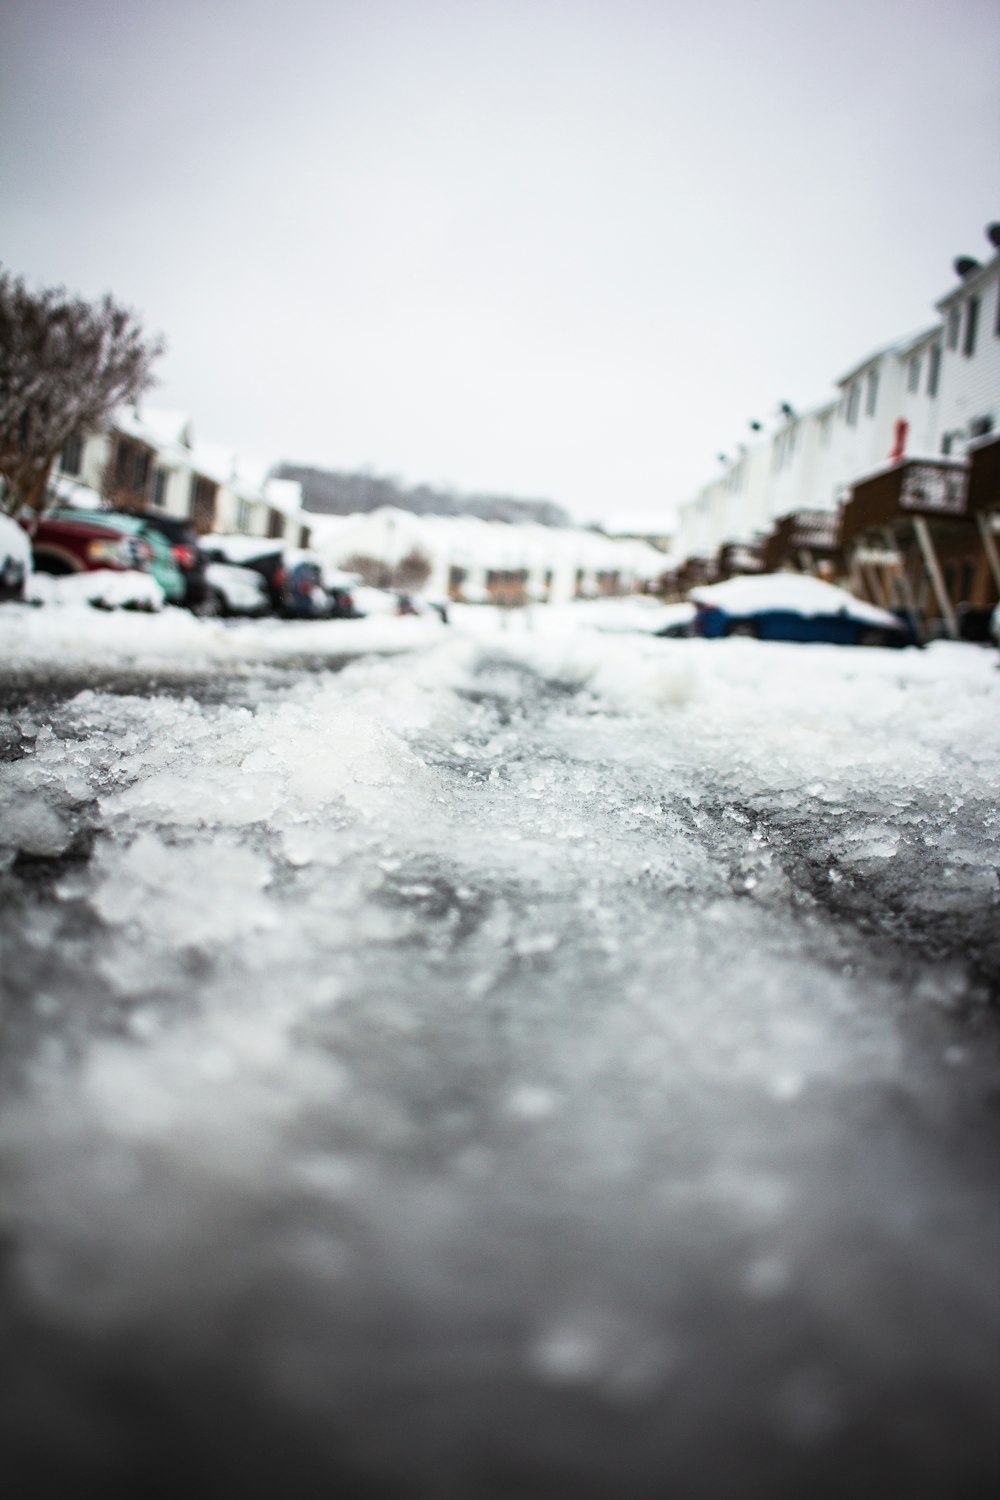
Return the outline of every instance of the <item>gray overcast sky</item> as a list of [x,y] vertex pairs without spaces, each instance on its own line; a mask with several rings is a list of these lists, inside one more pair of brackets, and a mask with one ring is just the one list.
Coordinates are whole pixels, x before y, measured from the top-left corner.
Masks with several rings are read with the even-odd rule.
[[746,420],[822,398],[832,378],[878,344],[930,322],[956,253],[988,254],[982,226],[1000,216],[1000,4],[988,0],[436,0],[2,0],[0,7],[0,259],[34,284],[60,282],[91,296],[110,288],[169,341],[153,403],[189,410],[198,435],[267,459],[287,458],[560,501],[582,520],[645,517],[653,527],[717,468],[715,456],[747,436]]

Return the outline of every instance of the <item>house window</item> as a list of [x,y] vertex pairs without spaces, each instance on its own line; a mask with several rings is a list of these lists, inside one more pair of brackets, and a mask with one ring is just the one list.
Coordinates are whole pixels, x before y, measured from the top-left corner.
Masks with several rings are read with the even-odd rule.
[[252,507],[250,501],[244,498],[238,499],[236,527],[238,532],[245,533],[251,533]]
[[848,390],[845,417],[847,424],[851,426],[856,426],[859,412],[861,391],[860,382],[855,381]]
[[133,466],[133,490],[139,494],[144,493],[149,476],[150,462],[150,453],[146,450],[136,450]]
[[73,476],[79,475],[82,465],[83,442],[79,435],[73,434],[67,440],[62,450],[60,461],[60,468],[63,473]]
[[908,369],[907,388],[910,393],[916,393],[919,389],[921,366],[921,361],[919,357],[914,357],[909,362]]
[[942,352],[940,343],[936,343],[931,346],[928,363],[927,395],[932,398],[936,396],[938,392]]
[[868,416],[873,416],[876,408],[879,380],[879,370],[873,369],[868,374],[867,380],[866,403],[865,409]]
[[958,305],[951,307],[948,318],[947,333],[947,345],[950,351],[958,348],[961,314]]
[[283,537],[284,527],[284,518],[281,512],[272,508],[269,513],[268,528],[267,535],[269,539],[277,539]]
[[972,357],[975,351],[980,305],[980,300],[978,296],[970,296],[966,303],[966,309],[965,326],[962,351],[964,356],[968,358]]
[[131,444],[123,440],[119,440],[116,454],[115,467],[115,482],[117,486],[122,487],[126,484],[130,466],[133,456],[133,449]]
[[166,502],[167,471],[158,467],[154,472],[152,494],[152,506],[163,508]]

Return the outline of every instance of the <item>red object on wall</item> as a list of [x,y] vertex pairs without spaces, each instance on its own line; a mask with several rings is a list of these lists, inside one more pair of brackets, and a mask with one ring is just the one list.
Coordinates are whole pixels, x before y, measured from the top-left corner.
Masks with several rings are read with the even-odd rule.
[[893,445],[889,457],[892,462],[900,462],[905,454],[906,440],[908,432],[908,422],[904,419],[899,419],[895,422]]

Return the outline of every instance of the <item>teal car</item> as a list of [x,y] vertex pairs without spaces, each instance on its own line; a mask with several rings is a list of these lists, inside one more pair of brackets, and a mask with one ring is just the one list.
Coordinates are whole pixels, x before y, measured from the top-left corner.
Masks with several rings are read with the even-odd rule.
[[149,565],[150,572],[163,591],[165,602],[169,604],[183,604],[187,588],[184,576],[174,559],[170,543],[162,533],[140,517],[120,512],[111,513],[102,511],[66,508],[46,513],[47,520],[75,522],[112,528],[116,532],[134,536],[147,544],[151,554]]

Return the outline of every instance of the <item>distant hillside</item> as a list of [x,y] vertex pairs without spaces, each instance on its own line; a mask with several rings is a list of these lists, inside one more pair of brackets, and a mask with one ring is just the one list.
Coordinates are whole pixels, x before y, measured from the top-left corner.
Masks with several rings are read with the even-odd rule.
[[571,521],[567,512],[553,502],[491,495],[467,495],[437,490],[425,485],[407,489],[392,479],[369,474],[333,471],[283,462],[274,469],[274,477],[295,480],[302,485],[305,509],[320,514],[349,514],[372,511],[383,506],[393,506],[419,514],[472,515],[482,519],[513,523],[529,521],[552,527],[570,526]]

